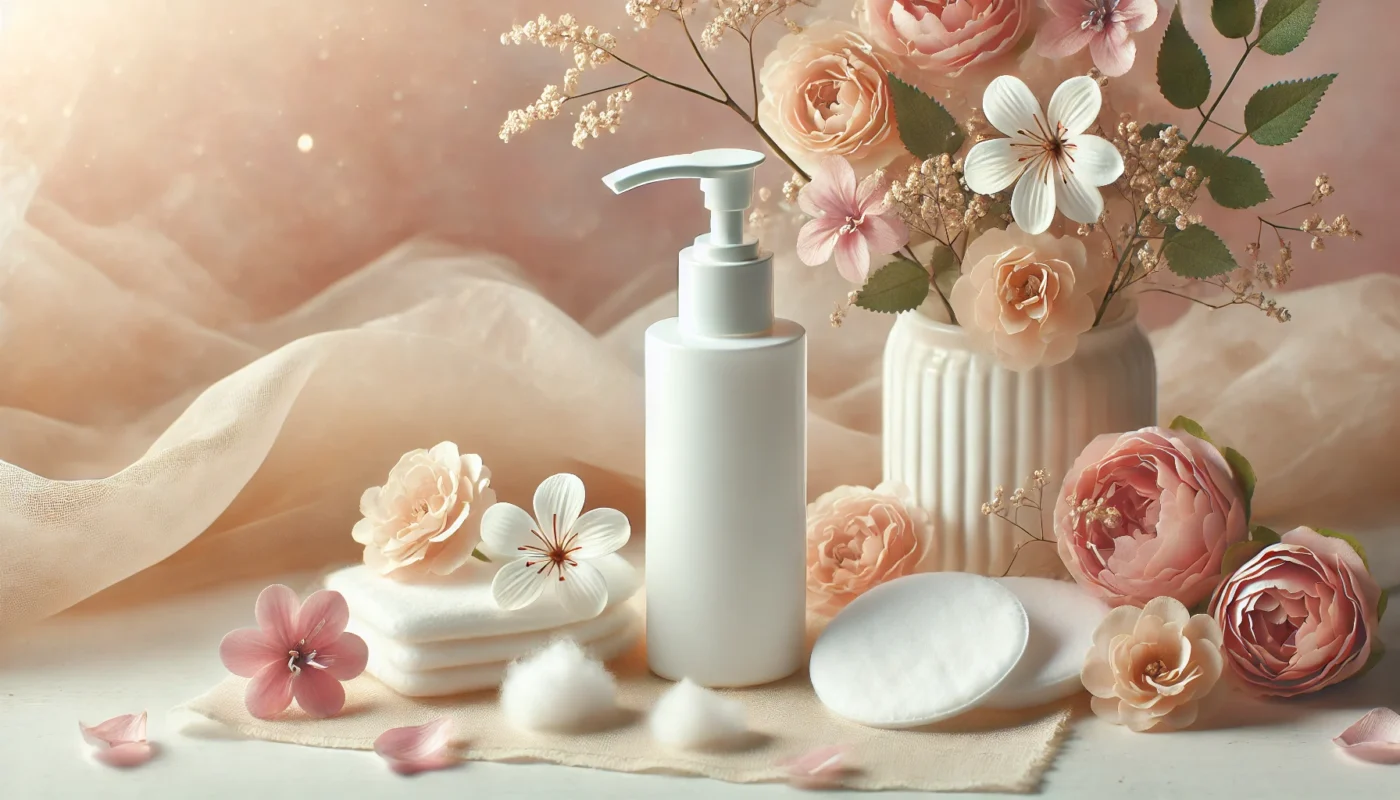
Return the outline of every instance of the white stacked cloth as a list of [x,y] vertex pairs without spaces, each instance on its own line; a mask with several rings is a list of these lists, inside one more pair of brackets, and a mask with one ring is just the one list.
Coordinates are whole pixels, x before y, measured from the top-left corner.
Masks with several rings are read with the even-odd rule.
[[362,565],[329,574],[324,584],[345,596],[352,615],[348,629],[364,638],[370,651],[367,672],[400,694],[415,697],[448,695],[498,686],[507,663],[561,637],[572,638],[599,659],[607,660],[628,651],[641,634],[640,615],[626,603],[641,586],[637,571],[620,556],[612,555],[591,562],[604,576],[610,593],[607,608],[598,616],[587,620],[565,610],[550,593],[528,608],[512,612],[498,609],[491,594],[489,573],[466,582],[408,584],[380,576]]

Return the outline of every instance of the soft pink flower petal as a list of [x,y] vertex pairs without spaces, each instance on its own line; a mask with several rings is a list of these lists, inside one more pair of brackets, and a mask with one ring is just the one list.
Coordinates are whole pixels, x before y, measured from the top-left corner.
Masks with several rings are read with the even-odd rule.
[[1400,714],[1389,708],[1376,708],[1365,715],[1335,738],[1334,742],[1350,755],[1361,760],[1383,764],[1400,764]]
[[287,647],[271,641],[263,630],[256,628],[246,628],[233,631],[226,635],[220,643],[219,652],[221,661],[230,672],[241,677],[252,677],[269,664],[278,663],[285,663],[288,657]]
[[1115,20],[1126,27],[1129,32],[1140,32],[1150,27],[1156,22],[1158,15],[1158,0],[1120,0],[1114,14]]
[[1036,53],[1046,58],[1061,59],[1078,52],[1090,44],[1097,32],[1083,27],[1080,20],[1075,18],[1055,16],[1048,19],[1041,25],[1033,44]]
[[799,231],[796,244],[796,251],[800,260],[807,266],[819,266],[830,260],[837,242],[841,235],[840,228],[844,223],[844,218],[832,218],[825,217],[807,221]]
[[295,641],[304,641],[306,650],[320,651],[322,647],[335,641],[344,631],[349,619],[348,604],[339,592],[328,590],[320,590],[309,596],[298,611],[296,623],[297,637]]
[[811,181],[800,190],[798,200],[800,209],[809,216],[816,218],[840,214],[843,218],[855,205],[857,185],[853,167],[841,156],[828,156],[822,160],[812,175]]
[[93,726],[80,724],[80,730],[85,741],[96,747],[109,748],[126,744],[146,742],[147,714],[144,710],[141,714],[128,714],[112,718]]
[[374,750],[389,763],[391,769],[400,774],[407,775],[454,766],[460,763],[460,759],[451,749],[452,720],[444,717],[419,726],[393,728],[380,735],[374,742]]
[[290,705],[293,696],[292,687],[293,674],[285,663],[271,664],[260,671],[249,681],[245,691],[245,704],[250,714],[260,719],[270,719],[286,709]]
[[855,233],[842,235],[838,238],[834,252],[835,261],[838,273],[845,279],[857,285],[863,284],[868,277],[870,265],[870,252],[865,237]]
[[829,788],[839,785],[843,776],[849,771],[846,761],[849,754],[849,747],[836,745],[816,748],[800,755],[780,762],[779,765],[787,770],[789,782],[798,788],[809,789]]
[[1130,70],[1135,60],[1136,45],[1126,27],[1122,25],[1111,25],[1091,41],[1089,46],[1094,63],[1106,76],[1113,77],[1121,76]]
[[887,255],[897,251],[908,242],[909,234],[904,222],[893,215],[867,216],[859,231],[864,238],[870,253],[880,255]]
[[154,748],[150,743],[142,741],[122,744],[114,746],[108,749],[101,749],[94,752],[93,757],[100,762],[109,766],[121,768],[128,768],[138,766],[150,760],[154,754]]
[[291,687],[299,706],[309,715],[319,718],[333,717],[341,711],[345,702],[345,691],[340,681],[326,671],[310,667],[304,667],[291,681]]
[[256,600],[255,615],[259,626],[273,643],[289,646],[301,638],[295,634],[296,620],[299,603],[296,593],[285,585],[275,584],[265,588]]
[[335,641],[321,647],[317,652],[316,661],[324,666],[326,672],[338,680],[343,681],[352,679],[360,675],[366,667],[368,655],[367,645],[361,637],[352,633],[343,633]]
[[1046,0],[1046,5],[1053,14],[1058,17],[1075,19],[1077,24],[1086,17],[1093,4],[1092,0]]

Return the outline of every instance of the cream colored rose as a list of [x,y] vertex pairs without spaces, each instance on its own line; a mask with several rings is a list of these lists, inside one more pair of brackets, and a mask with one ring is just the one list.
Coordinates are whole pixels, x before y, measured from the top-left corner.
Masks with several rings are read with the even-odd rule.
[[862,27],[885,49],[900,56],[913,68],[956,75],[967,68],[995,58],[1011,50],[1028,27],[1035,6],[1030,0],[866,0],[861,17]]
[[810,174],[826,155],[841,155],[859,170],[868,171],[885,165],[904,149],[897,131],[887,79],[889,65],[859,31],[828,19],[784,37],[765,60],[760,76],[763,93],[758,116],[763,129]]
[[404,454],[391,471],[385,485],[366,489],[359,504],[363,518],[355,524],[351,536],[364,547],[364,563],[380,574],[402,579],[451,574],[469,562],[479,540],[481,515],[495,502],[495,492],[490,486],[490,471],[476,454],[462,455],[454,443],[444,442],[429,450],[417,449]]
[[1169,731],[1187,727],[1196,720],[1200,701],[1209,695],[1222,674],[1221,629],[1212,617],[1202,614],[1192,616],[1180,602],[1167,596],[1150,600],[1142,609],[1124,605],[1111,611],[1096,630],[1080,678],[1093,697],[1092,708],[1099,717],[1138,732],[1153,730]]
[[809,505],[807,515],[808,564],[807,569],[808,609],[827,616],[834,614],[861,594],[879,584],[913,573],[927,553],[932,541],[928,515],[918,505],[907,486],[887,481],[872,489],[850,486],[838,487],[822,495]]
[[1054,365],[1069,359],[1076,350],[1078,336],[1092,328],[1096,310],[1091,294],[1094,285],[1088,274],[1086,248],[1077,238],[1048,235],[1029,235],[1013,224],[1005,230],[990,230],[970,243],[962,261],[962,275],[954,285],[950,300],[959,322],[973,338],[995,352],[999,361],[1009,369],[1023,371],[1039,365]]

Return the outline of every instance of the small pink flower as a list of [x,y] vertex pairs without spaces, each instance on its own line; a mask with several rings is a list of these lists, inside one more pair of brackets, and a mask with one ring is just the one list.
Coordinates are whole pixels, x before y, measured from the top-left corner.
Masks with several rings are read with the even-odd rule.
[[298,599],[294,591],[283,585],[272,585],[263,590],[256,601],[255,614],[259,627],[235,630],[224,637],[220,646],[220,657],[226,667],[237,676],[250,678],[245,695],[246,708],[254,716],[266,720],[287,709],[295,696],[298,705],[311,716],[323,718],[337,715],[344,706],[345,692],[340,682],[356,678],[366,667],[368,654],[365,642],[358,636],[344,631],[349,618],[348,605],[339,592],[324,590],[313,593],[298,607]]
[[1243,493],[1224,457],[1211,443],[1177,430],[1151,427],[1128,433],[1100,435],[1087,446],[1069,470],[1054,511],[1059,554],[1073,578],[1090,593],[1113,605],[1142,605],[1159,596],[1171,597],[1190,607],[1207,598],[1221,580],[1221,567],[1227,548],[1248,538]]
[[1149,28],[1156,20],[1158,12],[1157,0],[1046,0],[1052,16],[1042,24],[1034,43],[1034,49],[1042,56],[1054,59],[1063,58],[1078,52],[1088,45],[1095,65],[1104,75],[1116,77],[1125,74],[1134,64],[1136,47],[1131,35]]
[[820,496],[807,507],[807,586],[809,611],[824,616],[833,616],[858,596],[880,584],[913,573],[931,549],[932,530],[927,513],[921,509],[911,490],[901,482],[885,482],[872,489],[852,486],[839,486]]
[[143,711],[140,715],[128,714],[113,718],[93,726],[80,724],[80,730],[85,740],[96,748],[93,755],[99,762],[116,767],[132,767],[148,762],[154,753],[152,745],[146,740],[147,714]]
[[824,159],[797,197],[801,210],[813,218],[802,227],[797,238],[797,253],[801,261],[808,266],[819,266],[835,256],[837,270],[842,277],[855,284],[863,284],[869,275],[871,255],[886,255],[896,252],[908,241],[907,227],[885,200],[886,187],[881,175],[875,172],[857,184],[854,170],[844,157],[830,156]]
[[1283,535],[1280,542],[1264,548],[1225,580],[1211,600],[1211,612],[1224,632],[1224,654],[1236,677],[1251,689],[1265,695],[1288,697],[1313,692],[1353,677],[1364,668],[1378,644],[1379,606],[1382,591],[1358,553],[1344,540],[1324,536],[1310,528],[1301,527]]
[[391,769],[400,775],[410,775],[421,772],[449,768],[461,762],[452,749],[452,724],[450,719],[444,717],[419,726],[393,728],[380,735],[374,742],[374,751],[387,761]]

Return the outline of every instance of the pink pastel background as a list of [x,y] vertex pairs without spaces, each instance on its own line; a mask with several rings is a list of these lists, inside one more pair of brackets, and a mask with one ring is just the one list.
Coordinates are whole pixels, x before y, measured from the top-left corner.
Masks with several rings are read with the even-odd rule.
[[[614,198],[597,178],[635,159],[714,146],[761,147],[753,133],[726,111],[651,85],[640,86],[622,131],[575,151],[564,119],[503,145],[496,133],[508,109],[525,105],[564,71],[559,54],[498,43],[510,23],[564,10],[616,32],[637,61],[698,86],[705,79],[673,29],[637,39],[619,0],[402,0],[0,0],[0,627],[42,618],[96,595],[109,600],[355,560],[356,499],[407,450],[450,439],[486,458],[500,497],[522,503],[543,476],[572,470],[588,481],[590,505],[610,505],[642,518],[640,333],[674,309],[674,256],[704,221],[694,187],[669,184]],[[1245,308],[1198,316],[1157,336],[1163,414],[1188,413],[1248,451],[1262,471],[1257,507],[1296,525],[1302,512],[1375,516],[1400,464],[1400,413],[1386,413],[1400,395],[1400,278],[1388,274],[1291,299],[1298,321],[1282,327]],[[1339,187],[1328,209],[1347,211],[1366,238],[1296,255],[1299,286],[1395,270],[1400,233],[1388,218],[1400,155],[1386,135],[1398,86],[1389,3],[1326,1],[1315,33],[1292,57],[1259,57],[1241,75],[1242,87],[1332,70],[1342,74],[1303,136],[1287,147],[1241,149],[1263,165],[1275,194],[1288,203],[1307,196],[1320,169]],[[775,241],[779,312],[807,326],[810,339],[809,490],[880,481],[880,352],[891,318],[858,313],[839,331],[825,323],[832,304],[850,289],[830,270],[796,264],[789,230]],[[1234,46],[1210,32],[1206,0],[1184,1],[1219,76],[1232,64]],[[735,86],[748,84],[741,49],[728,42],[721,74]],[[1143,36],[1136,78],[1150,82],[1160,26]],[[1239,250],[1254,234],[1248,214],[1219,228]],[[1143,311],[1154,326],[1185,310],[1171,298]],[[1237,120],[1246,91],[1224,107]]]

